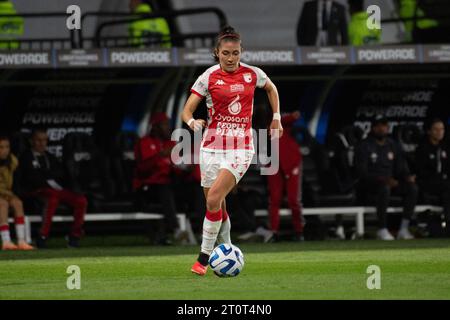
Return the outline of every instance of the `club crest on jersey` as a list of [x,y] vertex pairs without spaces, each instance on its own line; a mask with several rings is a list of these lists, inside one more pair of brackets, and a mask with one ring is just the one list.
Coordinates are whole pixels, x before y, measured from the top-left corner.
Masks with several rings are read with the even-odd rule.
[[250,83],[252,81],[252,77],[251,73],[244,73],[243,76],[244,80],[246,83]]
[[241,111],[242,107],[239,101],[240,98],[238,94],[237,97],[229,104],[228,109],[229,113],[233,115],[239,114]]

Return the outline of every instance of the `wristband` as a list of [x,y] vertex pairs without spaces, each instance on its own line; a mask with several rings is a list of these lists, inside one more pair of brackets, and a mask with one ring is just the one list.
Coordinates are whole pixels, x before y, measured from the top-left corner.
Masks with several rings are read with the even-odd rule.
[[281,116],[280,113],[276,112],[278,113],[274,113],[273,116],[273,120],[281,120]]
[[190,128],[191,124],[196,120],[194,118],[190,118],[192,119],[188,120],[187,124]]

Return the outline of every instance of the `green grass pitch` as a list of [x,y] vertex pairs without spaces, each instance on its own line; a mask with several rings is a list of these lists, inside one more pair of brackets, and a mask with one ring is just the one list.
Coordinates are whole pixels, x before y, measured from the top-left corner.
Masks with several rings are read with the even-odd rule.
[[[194,246],[162,247],[118,244],[107,240],[77,250],[60,248],[30,252],[0,252],[0,299],[241,299],[450,299],[450,239],[423,239],[410,241],[383,242],[372,240],[338,242],[334,241],[266,244],[238,244],[245,256],[245,268],[237,278],[219,278],[209,270],[204,278],[190,273],[190,267],[196,258],[198,247]],[[66,282],[69,276],[66,272],[68,265],[78,265],[81,270],[81,290],[67,290]],[[368,290],[366,283],[370,274],[366,273],[368,265],[378,265],[381,270],[381,289]]]

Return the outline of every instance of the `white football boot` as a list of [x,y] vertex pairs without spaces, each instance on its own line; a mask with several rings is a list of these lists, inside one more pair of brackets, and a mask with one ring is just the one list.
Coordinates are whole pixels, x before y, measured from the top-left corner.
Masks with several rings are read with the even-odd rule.
[[379,229],[377,232],[377,238],[381,240],[388,241],[390,241],[395,240],[395,239],[388,230],[387,228],[382,228],[384,229]]
[[407,228],[401,228],[398,233],[397,235],[397,239],[402,240],[410,240],[414,239],[414,237]]

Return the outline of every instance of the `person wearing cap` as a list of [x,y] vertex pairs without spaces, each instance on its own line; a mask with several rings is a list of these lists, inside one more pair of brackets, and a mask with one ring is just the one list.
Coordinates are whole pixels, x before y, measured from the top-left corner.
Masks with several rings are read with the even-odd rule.
[[377,237],[382,240],[394,240],[394,238],[387,228],[387,211],[390,195],[394,193],[402,196],[404,203],[401,225],[397,235],[397,239],[414,239],[413,235],[409,231],[409,223],[413,215],[415,206],[417,201],[418,189],[415,182],[415,176],[411,175],[409,168],[399,145],[393,140],[388,137],[389,131],[389,127],[387,119],[382,116],[377,116],[372,123],[370,135],[357,146],[355,154],[355,162],[359,178],[359,187],[364,195],[375,195],[379,230],[378,228]]
[[445,234],[450,237],[450,150],[449,146],[444,143],[445,129],[444,122],[438,118],[434,118],[426,122],[424,128],[426,132],[426,137],[418,146],[416,150],[416,156],[417,178],[420,189],[429,194],[437,196],[443,206],[445,218]]
[[172,243],[169,234],[173,234],[174,239],[179,240],[185,235],[179,228],[176,212],[174,192],[173,193],[171,175],[174,169],[171,162],[171,152],[176,143],[171,140],[171,132],[169,118],[164,112],[156,112],[151,116],[149,124],[150,126],[149,134],[137,140],[134,150],[136,161],[133,183],[133,188],[137,192],[138,200],[141,204],[145,204],[151,195],[155,194],[161,203],[164,216],[164,222],[157,241],[156,239],[157,244],[168,245]]

